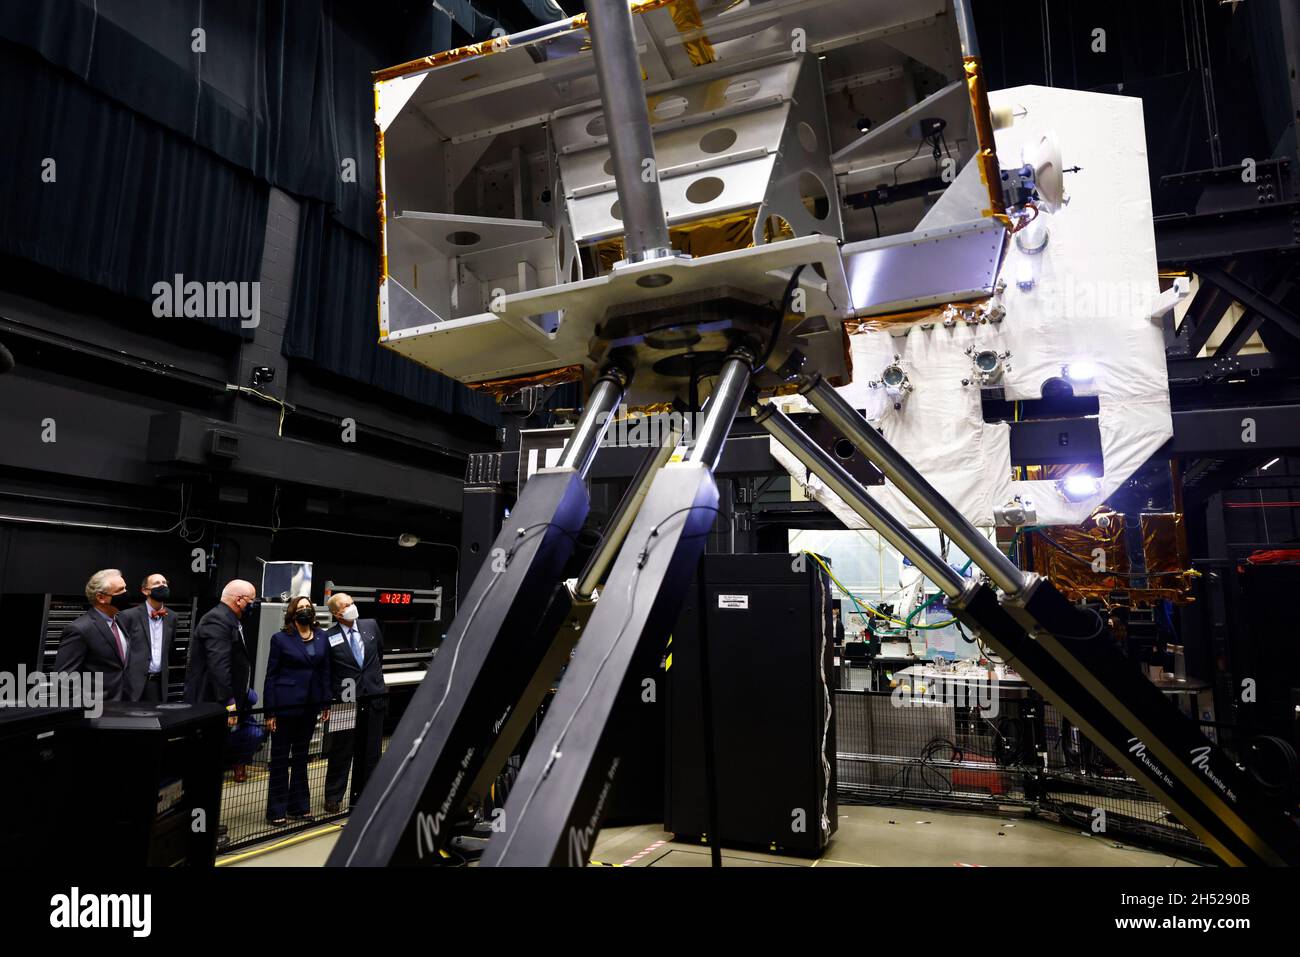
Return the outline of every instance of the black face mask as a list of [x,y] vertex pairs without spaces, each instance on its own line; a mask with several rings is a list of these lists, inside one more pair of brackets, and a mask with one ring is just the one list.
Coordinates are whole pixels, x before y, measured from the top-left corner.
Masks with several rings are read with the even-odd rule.
[[293,618],[297,623],[305,625],[311,624],[316,619],[311,611],[303,609],[295,612]]
[[120,610],[123,610],[131,606],[134,602],[133,596],[128,592],[124,592],[119,594],[111,596],[110,602],[112,606]]
[[149,597],[158,602],[164,602],[168,600],[170,596],[170,590],[168,586],[165,585],[161,586],[157,586],[150,590]]

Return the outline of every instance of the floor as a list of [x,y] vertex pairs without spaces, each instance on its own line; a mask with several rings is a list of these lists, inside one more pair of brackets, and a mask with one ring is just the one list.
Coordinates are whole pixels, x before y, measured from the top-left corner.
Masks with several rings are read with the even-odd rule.
[[[1104,837],[1043,821],[942,810],[852,805],[841,807],[838,833],[819,860],[789,857],[759,851],[723,849],[723,865],[747,867],[1017,866],[1136,867],[1192,866],[1174,857],[1125,845]],[[603,829],[593,851],[593,863],[618,866],[710,866],[709,848],[696,844],[675,842],[658,824]],[[322,866],[339,833],[339,825],[330,825],[219,860],[219,866]]]

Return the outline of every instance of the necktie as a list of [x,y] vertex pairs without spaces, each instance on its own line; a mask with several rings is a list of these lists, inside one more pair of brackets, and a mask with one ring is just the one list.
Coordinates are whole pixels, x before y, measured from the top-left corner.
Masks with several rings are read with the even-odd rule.
[[350,637],[353,654],[359,668],[363,666],[364,656],[364,647],[361,642],[358,630],[354,629],[350,631]]
[[120,631],[115,621],[110,621],[110,628],[114,637],[117,647],[119,658],[123,665],[126,661],[126,648]]

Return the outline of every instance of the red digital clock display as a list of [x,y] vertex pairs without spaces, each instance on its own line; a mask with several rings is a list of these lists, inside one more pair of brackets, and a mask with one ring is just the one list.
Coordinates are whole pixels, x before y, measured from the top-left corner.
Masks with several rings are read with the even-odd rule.
[[408,592],[382,591],[378,593],[378,603],[382,605],[411,605],[414,593]]

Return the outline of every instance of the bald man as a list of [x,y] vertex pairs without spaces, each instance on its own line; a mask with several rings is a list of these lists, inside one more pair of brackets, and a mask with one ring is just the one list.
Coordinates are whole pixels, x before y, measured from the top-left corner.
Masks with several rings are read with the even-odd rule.
[[247,581],[233,580],[224,587],[219,603],[202,617],[191,638],[186,671],[184,698],[188,702],[215,702],[223,704],[231,714],[227,723],[233,728],[238,723],[234,712],[249,708],[248,696],[251,683],[251,664],[240,619],[257,603],[255,587]]

